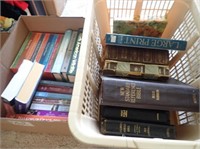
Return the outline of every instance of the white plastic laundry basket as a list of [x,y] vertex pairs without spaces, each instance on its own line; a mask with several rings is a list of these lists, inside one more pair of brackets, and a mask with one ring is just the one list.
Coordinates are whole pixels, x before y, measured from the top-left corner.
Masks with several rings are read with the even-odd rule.
[[162,17],[167,13],[168,24],[164,32],[162,37],[176,39],[183,39],[188,41],[188,46],[186,51],[182,52],[175,52],[170,51],[170,72],[171,76],[184,82],[200,88],[200,4],[199,0],[106,0],[91,0],[88,4],[87,13],[84,26],[83,36],[77,71],[76,80],[74,85],[74,89],[69,116],[69,126],[72,133],[78,140],[84,143],[99,146],[111,148],[112,147],[124,148],[151,149],[200,149],[200,114],[182,111],[175,113],[174,118],[178,122],[177,131],[177,139],[173,140],[153,138],[147,138],[127,137],[103,135],[99,132],[98,117],[98,92],[100,80],[99,71],[101,67],[101,50],[104,45],[104,41],[105,33],[112,32],[112,23],[113,19],[123,19],[130,20],[139,15],[143,20],[147,17],[155,16]]

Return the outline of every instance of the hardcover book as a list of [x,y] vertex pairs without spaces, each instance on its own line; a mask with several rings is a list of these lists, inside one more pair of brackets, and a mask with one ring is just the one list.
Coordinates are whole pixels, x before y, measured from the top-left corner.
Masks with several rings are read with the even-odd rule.
[[143,36],[157,37],[161,37],[165,29],[167,24],[167,20],[157,20],[153,19],[155,20],[150,20],[138,21],[118,20],[114,20],[113,23],[113,33],[124,34],[136,35]]
[[169,78],[169,66],[162,65],[158,65],[141,63],[128,62],[109,60],[105,60],[104,65],[102,72],[104,76],[112,76],[123,77],[136,78],[140,78],[158,80],[165,80]]
[[38,115],[24,114],[16,114],[15,117],[15,119],[26,120],[42,121],[55,121],[53,122],[58,121],[65,121],[69,118],[62,116],[46,116]]
[[137,108],[154,109],[163,110],[184,111],[188,111],[199,112],[199,89],[171,78],[164,82],[157,81],[143,80],[138,80],[123,78],[105,77],[105,75],[102,79],[100,96],[102,103],[100,104],[108,105],[112,104],[117,106],[123,104],[124,106]]
[[122,136],[135,137],[154,138],[173,139],[177,138],[176,137],[176,131],[174,126],[170,125],[165,125],[149,123],[144,123],[132,121],[125,121],[106,119],[102,119],[104,120],[101,120],[100,128],[100,132],[103,134],[108,135],[115,135]]
[[62,99],[58,99],[44,98],[33,98],[32,101],[32,103],[47,104],[51,104],[66,105],[70,105],[71,100],[70,102],[70,100]]
[[104,59],[107,60],[114,60],[131,62],[135,62],[153,64],[164,65],[168,65],[169,63],[169,52],[168,50],[150,49],[135,48],[131,47],[127,47],[115,46],[107,45],[104,52]]
[[26,113],[30,115],[46,116],[54,116],[63,117],[67,117],[68,116],[68,112],[53,111],[41,110],[30,110]]
[[151,123],[166,124],[170,124],[170,115],[169,111],[159,110],[140,109],[134,108],[123,107],[123,105],[118,106],[114,106],[111,104],[110,106],[102,105],[100,103],[100,118],[109,119],[122,120],[135,121],[147,123]]
[[80,29],[79,28],[77,37],[75,43],[75,44],[73,48],[72,54],[69,62],[69,66],[67,72],[67,76],[69,80],[69,82],[73,82],[75,81],[75,77],[77,68],[78,61],[80,50],[82,39],[82,29]]
[[65,105],[51,104],[43,104],[35,103],[31,103],[30,108],[30,110],[41,110],[52,111],[65,112],[69,112],[69,105]]
[[168,39],[166,38],[153,37],[141,36],[135,35],[117,34],[107,33],[105,39],[106,45],[124,46],[128,47],[132,47],[145,48],[152,49],[169,50],[178,50],[182,51],[186,50],[187,45],[187,41],[183,40]]

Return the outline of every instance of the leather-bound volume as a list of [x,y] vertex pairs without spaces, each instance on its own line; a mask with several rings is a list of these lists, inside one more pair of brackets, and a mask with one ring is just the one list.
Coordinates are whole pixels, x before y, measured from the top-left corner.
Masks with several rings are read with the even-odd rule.
[[105,51],[104,54],[104,59],[107,60],[107,59],[111,60],[115,60],[131,62],[135,62],[153,64],[168,65],[169,63],[169,51],[165,50],[153,49],[148,49],[142,48],[130,47],[118,46],[106,45]]
[[125,120],[135,121],[149,123],[167,124],[170,124],[170,111],[160,110],[141,109],[124,107],[122,106],[124,105],[120,106],[112,106],[112,103],[110,106],[102,105],[100,105],[100,117],[106,118],[108,119]]
[[141,80],[137,80],[125,78],[107,77],[102,77],[101,90],[100,96],[102,103],[100,104],[108,105],[112,104],[117,106],[121,105],[129,107],[142,108],[150,109],[167,110],[174,110],[199,112],[199,89],[192,86],[171,78],[165,82]]
[[176,131],[174,126],[172,125],[164,125],[148,123],[144,123],[132,121],[124,121],[108,119],[103,119],[101,120],[100,129],[101,133],[107,135],[114,135],[123,136],[136,137],[155,138],[171,139],[175,139],[176,137]]

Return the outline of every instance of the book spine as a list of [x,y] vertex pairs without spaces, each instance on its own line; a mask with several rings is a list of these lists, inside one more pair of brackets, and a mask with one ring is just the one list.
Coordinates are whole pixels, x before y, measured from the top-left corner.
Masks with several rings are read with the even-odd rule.
[[30,110],[41,110],[54,111],[65,112],[69,112],[69,106],[64,105],[60,105],[54,104],[55,105],[49,104],[45,104],[31,103]]
[[42,33],[39,39],[38,43],[37,43],[33,53],[30,59],[32,61],[34,61],[39,50],[45,35],[45,33]]
[[32,61],[34,60],[31,60],[31,58],[39,41],[42,34],[43,33],[37,32],[36,33],[36,34],[33,39],[33,41],[32,41],[28,50],[25,55],[25,59],[27,59]]
[[29,48],[30,45],[32,41],[34,36],[35,36],[35,33],[33,32],[29,32],[29,33],[21,47],[15,58],[15,59],[12,64],[10,68],[13,73],[16,73],[17,72],[19,67],[23,61],[25,54]]
[[65,54],[67,50],[71,36],[72,32],[72,30],[67,30],[65,33],[60,46],[59,50],[53,65],[52,70],[51,70],[53,74],[56,79],[57,80],[58,80],[62,81],[63,79],[61,73],[61,69],[64,59]]
[[122,34],[113,34],[107,33],[106,36],[106,44],[109,45],[116,45],[121,46],[136,47],[143,48],[168,50],[181,50],[181,51],[185,50],[187,45],[187,41],[181,40],[175,40],[164,38],[149,37],[145,36],[130,35]]
[[170,78],[168,81],[164,82],[149,81],[120,78],[102,77],[102,91],[101,93],[103,102],[110,102],[114,104],[123,104],[128,106],[129,107],[131,106],[137,108],[158,109],[158,110],[162,109],[163,110],[173,110],[178,111],[176,110],[185,111],[199,111],[199,89],[190,86],[185,84],[177,84],[170,82]]
[[169,63],[169,52],[166,50],[148,49],[135,48],[127,47],[113,46],[107,45],[106,48],[104,58],[105,56],[105,60],[114,60],[131,62],[135,62],[153,64],[164,65],[168,65]]
[[46,92],[36,91],[35,96],[34,94],[34,98],[43,98],[56,99],[60,99],[71,100],[72,95],[71,94],[67,94],[55,93]]
[[72,94],[73,90],[73,87],[67,87],[61,86],[57,86],[43,85],[39,85],[37,89],[39,91],[47,92],[56,93],[68,94]]
[[100,116],[107,119],[125,120],[129,120],[141,122],[151,123],[166,124],[170,124],[170,115],[169,111],[159,110],[153,110],[143,109],[131,108],[119,106],[110,106],[100,105]]
[[39,62],[41,58],[44,51],[45,47],[46,46],[50,36],[50,33],[45,33],[45,36],[42,42],[39,50],[35,58],[35,61],[38,62]]
[[41,80],[39,84],[42,85],[46,86],[45,85],[60,87],[66,87],[73,88],[74,84],[69,82],[65,82],[50,80]]
[[72,53],[72,57],[70,58],[69,67],[67,71],[67,76],[69,80],[69,82],[73,82],[75,81],[75,77],[77,68],[78,61],[80,50],[82,39],[82,29],[79,29],[78,31],[78,35],[76,39],[76,40]]
[[16,114],[15,117],[17,119],[27,120],[42,121],[66,121],[67,119],[67,117],[59,116],[45,116],[37,115],[23,114]]
[[67,76],[67,71],[69,67],[70,57],[71,59],[72,55],[71,57],[73,49],[75,43],[78,31],[73,31],[72,34],[68,48],[66,53],[65,56],[62,66],[61,71],[62,77],[63,75],[64,80],[69,81],[68,77]]
[[26,113],[31,115],[46,116],[50,116],[63,117],[67,117],[68,116],[68,112],[64,112],[54,111],[38,110],[30,110]]
[[143,123],[137,122],[128,121],[110,120],[106,119],[101,121],[100,130],[102,134],[111,135],[127,136],[136,137],[155,138],[171,139],[175,139],[176,137],[176,131],[174,126],[168,125],[163,125],[147,123]]
[[58,50],[60,46],[60,44],[62,40],[63,36],[62,34],[58,34],[58,36],[55,42],[55,46],[54,46],[48,62],[46,66],[44,71],[44,75],[43,77],[47,79],[53,80],[55,79],[52,73],[51,72],[52,67],[57,54]]
[[53,104],[64,105],[68,105],[69,106],[71,101],[69,100],[60,99],[56,99],[42,98],[33,98],[32,103],[47,104]]
[[122,77],[139,78],[149,79],[158,80],[165,80],[169,78],[169,66],[161,65],[150,64],[142,63],[127,62],[111,60],[105,60],[103,69],[102,71],[104,76],[118,76]]

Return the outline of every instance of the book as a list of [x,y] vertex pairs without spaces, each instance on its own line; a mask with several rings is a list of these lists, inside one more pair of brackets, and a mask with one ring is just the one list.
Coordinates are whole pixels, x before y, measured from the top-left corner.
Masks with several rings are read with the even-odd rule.
[[123,107],[123,105],[118,106],[114,106],[111,104],[110,106],[102,105],[100,103],[100,117],[101,117],[105,119],[125,120],[130,121],[134,121],[148,123],[152,123],[165,124],[169,125],[170,123],[170,113],[169,111],[161,110],[157,110],[141,109],[133,108]]
[[105,60],[104,65],[102,72],[104,76],[112,76],[123,77],[136,78],[140,78],[156,80],[165,80],[169,78],[169,66],[162,65],[158,65],[142,63],[127,62],[111,60]]
[[66,94],[56,93],[44,92],[40,91],[36,91],[34,95],[34,98],[45,98],[52,99],[56,99],[59,100],[57,99],[71,100],[72,95],[70,94]]
[[56,81],[50,80],[41,80],[39,83],[38,88],[37,86],[37,91],[42,91],[46,92],[59,93],[68,94],[72,94],[73,92],[73,88],[74,84],[73,83],[65,82]]
[[40,80],[44,69],[44,65],[37,63],[39,62],[34,62],[33,66],[32,66],[31,70],[28,75],[20,90],[15,98],[15,107],[16,113],[25,113],[27,112],[31,102],[33,96],[36,90],[38,84]]
[[61,81],[63,80],[61,72],[61,68],[63,63],[65,54],[69,45],[70,40],[71,38],[72,30],[70,29],[68,30],[66,30],[64,34],[64,36],[61,43],[59,50],[56,57],[51,71],[54,76],[56,80],[60,80]]
[[100,131],[102,134],[109,135],[114,135],[131,137],[135,137],[154,138],[171,139],[175,139],[176,137],[176,131],[175,126],[171,125],[165,125],[149,123],[144,123],[132,121],[126,121],[107,119],[102,119],[100,125]]
[[19,51],[16,56],[10,67],[10,70],[14,73],[15,73],[19,70],[18,69],[22,63],[24,59],[25,55],[26,51],[27,52],[32,41],[34,36],[35,36],[35,32],[29,32],[24,41],[22,45],[19,50]]
[[117,34],[107,33],[105,37],[105,41],[106,45],[124,46],[128,47],[132,47],[145,48],[152,49],[169,50],[178,50],[182,51],[186,50],[187,46],[187,41],[183,40],[178,40],[165,38],[153,37],[141,36],[135,35]]
[[64,80],[69,81],[68,77],[67,76],[67,71],[69,67],[69,63],[72,56],[71,57],[73,49],[77,36],[78,32],[79,31],[73,30],[72,33],[68,48],[66,52],[65,56],[61,69],[61,73],[63,77]]
[[54,76],[51,71],[52,67],[53,67],[54,61],[56,57],[58,51],[63,37],[63,34],[58,34],[58,38],[57,38],[51,54],[50,55],[49,59],[45,68],[43,78],[53,80],[55,80]]
[[69,112],[69,108],[70,106],[69,105],[65,105],[51,104],[43,104],[35,103],[31,103],[29,111],[30,110],[41,110],[52,111],[65,112]]
[[188,111],[199,112],[199,89],[172,78],[170,78],[164,82],[158,81],[142,80],[130,79],[126,78],[108,77],[103,76],[102,78],[100,96],[102,102],[101,104],[107,105],[112,104],[117,106],[122,105],[129,107],[138,108],[155,109],[159,110],[180,111]]
[[44,116],[38,115],[24,114],[16,114],[15,117],[15,119],[26,120],[42,121],[55,121],[53,122],[58,121],[65,121],[69,118],[68,117],[60,116]]
[[6,102],[13,102],[14,98],[16,97],[24,83],[30,72],[32,68],[33,64],[34,63],[30,61],[25,59],[26,60],[23,60],[17,71],[9,82],[8,84],[2,93],[1,96]]
[[26,113],[31,115],[46,116],[52,116],[63,117],[67,117],[68,116],[68,112],[53,111],[39,110],[30,110]]
[[114,60],[131,62],[135,62],[151,64],[166,65],[170,64],[169,63],[169,52],[168,50],[150,49],[128,47],[116,46],[106,45],[106,47],[104,51],[103,58],[105,60]]
[[70,105],[71,101],[72,100],[58,99],[44,98],[33,98],[32,101],[32,103],[47,104],[51,104],[66,105]]
[[75,44],[73,48],[72,54],[70,59],[69,66],[67,72],[67,76],[69,80],[69,82],[73,82],[75,81],[75,77],[77,68],[78,61],[80,50],[82,39],[82,28],[78,30],[78,33]]
[[157,37],[161,37],[167,25],[167,19],[151,19],[147,20],[113,20],[113,33],[122,34],[136,35],[143,36]]

